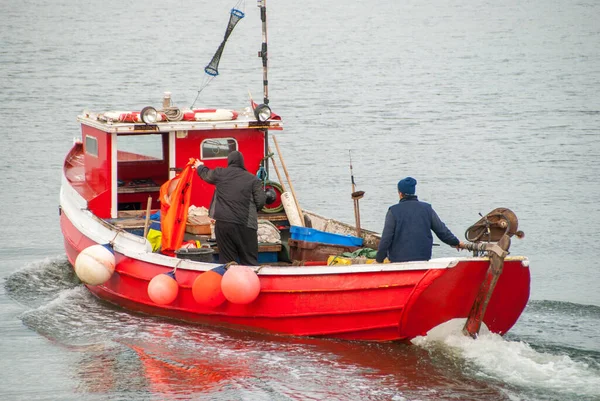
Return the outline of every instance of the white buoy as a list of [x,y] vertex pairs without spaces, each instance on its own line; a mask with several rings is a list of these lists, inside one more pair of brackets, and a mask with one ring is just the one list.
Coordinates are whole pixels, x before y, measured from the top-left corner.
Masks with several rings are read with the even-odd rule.
[[99,285],[104,283],[110,279],[115,269],[115,258],[113,249],[109,244],[103,245],[97,244],[85,248],[77,257],[75,263],[75,273],[81,281],[89,285]]
[[281,200],[283,204],[285,212],[288,218],[290,225],[296,226],[303,227],[302,221],[294,200],[292,194],[288,192],[284,192],[281,196]]

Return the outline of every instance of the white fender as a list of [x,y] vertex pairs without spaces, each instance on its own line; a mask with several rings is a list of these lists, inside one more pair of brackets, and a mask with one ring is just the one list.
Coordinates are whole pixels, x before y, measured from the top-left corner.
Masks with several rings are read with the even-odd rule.
[[77,257],[75,263],[75,273],[81,281],[89,285],[99,285],[108,281],[114,272],[115,268],[115,257],[113,252],[109,245],[103,245],[97,244],[85,248]]
[[281,196],[281,200],[283,204],[290,225],[303,227],[302,221],[299,213],[296,207],[296,204],[293,197],[291,193],[285,191]]

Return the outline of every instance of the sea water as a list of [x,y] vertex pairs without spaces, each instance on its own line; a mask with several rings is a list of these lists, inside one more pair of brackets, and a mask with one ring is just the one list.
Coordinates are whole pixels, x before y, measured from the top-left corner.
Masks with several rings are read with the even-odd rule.
[[[168,90],[174,105],[191,106],[205,78],[203,70],[221,42],[233,3],[134,1],[0,1],[0,103],[3,112],[0,139],[0,201],[3,206],[0,264],[0,399],[13,400],[427,400],[600,400],[600,273],[596,261],[600,207],[600,51],[599,4],[569,0],[521,2],[463,1],[454,2],[338,1],[268,2],[270,107],[284,118],[285,130],[276,135],[302,207],[352,224],[354,217],[348,154],[351,150],[356,189],[366,191],[360,203],[362,227],[380,232],[387,208],[397,201],[396,182],[408,174],[418,179],[418,197],[431,203],[447,226],[462,239],[465,229],[494,207],[508,207],[516,213],[526,238],[512,241],[511,254],[529,256],[532,276],[530,301],[519,321],[505,337],[483,332],[476,342],[459,334],[455,321],[409,344],[374,344],[261,335],[183,324],[122,311],[93,298],[77,280],[65,257],[58,219],[58,197],[63,159],[80,129],[74,117],[84,110],[138,110],[147,105],[159,106]],[[259,11],[254,2],[237,4],[247,13],[227,42],[217,76],[200,94],[195,106],[241,108],[249,104],[248,91],[258,103],[263,98]],[[434,257],[456,255],[456,251],[443,245],[434,249]]]

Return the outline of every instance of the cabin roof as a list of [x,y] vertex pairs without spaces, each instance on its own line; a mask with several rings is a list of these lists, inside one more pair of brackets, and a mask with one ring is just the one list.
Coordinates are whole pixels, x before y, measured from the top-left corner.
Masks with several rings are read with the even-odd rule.
[[[162,121],[151,124],[146,124],[142,122],[135,122],[139,112],[131,111],[112,111],[100,113],[85,111],[76,118],[81,124],[96,128],[107,133],[142,133],[157,132],[155,133],[178,131],[212,130],[255,129],[283,130],[283,123],[277,115],[264,122],[257,121],[251,109],[247,108],[241,111],[229,110],[233,118],[223,118],[221,114],[213,113],[211,118],[211,111],[219,112],[223,109],[210,109],[197,111],[198,119],[189,121]],[[194,113],[193,109],[187,111]]]

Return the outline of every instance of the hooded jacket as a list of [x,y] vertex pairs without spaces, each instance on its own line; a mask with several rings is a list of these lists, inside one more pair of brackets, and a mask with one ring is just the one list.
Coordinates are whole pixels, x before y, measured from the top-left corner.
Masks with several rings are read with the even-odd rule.
[[212,170],[203,165],[196,170],[201,179],[208,183],[216,186],[214,196],[209,209],[209,216],[213,219],[242,225],[255,230],[258,230],[257,217],[257,212],[265,206],[266,195],[259,180],[245,168],[243,155],[238,151],[233,151],[228,156],[228,168],[218,167]]
[[391,206],[387,213],[384,228],[376,257],[377,262],[382,263],[387,256],[391,262],[422,261],[431,259],[433,241],[432,230],[440,240],[451,246],[457,246],[460,241],[445,225],[433,209],[430,204],[418,200],[416,196],[408,196],[401,199],[398,204]]

